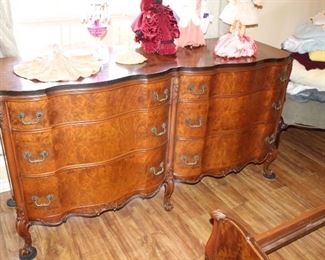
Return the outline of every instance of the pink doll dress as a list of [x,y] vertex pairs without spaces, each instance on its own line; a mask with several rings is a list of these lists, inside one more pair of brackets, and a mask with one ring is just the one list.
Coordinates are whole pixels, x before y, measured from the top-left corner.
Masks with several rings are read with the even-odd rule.
[[[214,52],[218,56],[230,58],[250,57],[255,55],[257,49],[255,41],[247,35],[241,35],[239,28],[237,26],[234,31],[226,33],[226,34],[220,37],[216,44]],[[226,23],[235,26],[235,24],[248,25],[252,25],[257,24],[258,20],[257,9],[254,5],[254,3],[260,4],[260,0],[229,0],[229,2],[224,9],[220,15],[220,19]]]
[[214,51],[217,56],[225,57],[229,58],[250,57],[255,55],[257,50],[255,41],[248,36],[246,35],[240,35],[239,31],[232,32],[234,33],[229,32],[219,38]]

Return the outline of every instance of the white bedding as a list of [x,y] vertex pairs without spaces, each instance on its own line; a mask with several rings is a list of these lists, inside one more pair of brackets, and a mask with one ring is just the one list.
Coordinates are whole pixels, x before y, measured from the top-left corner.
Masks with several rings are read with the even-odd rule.
[[295,95],[300,93],[301,92],[305,90],[316,89],[316,87],[315,86],[305,85],[298,83],[290,81],[289,82],[287,88],[287,93],[291,95]]
[[[297,61],[293,59],[293,64],[292,71],[290,76],[290,80],[296,84],[300,84],[299,88],[301,88],[305,85],[306,86],[312,86],[309,88],[313,88],[318,90],[319,91],[325,91],[325,70],[317,69],[306,70],[304,66]],[[308,87],[304,88],[308,90]]]
[[[294,125],[305,126],[314,128],[325,129],[325,70],[316,69],[308,70],[301,64],[295,60],[293,62],[292,72],[287,90],[287,98],[284,107],[283,114],[284,122],[289,125]],[[325,50],[325,26],[316,19],[313,23],[308,23],[298,27],[293,35],[288,38],[282,45],[284,49],[293,52],[297,52],[302,54],[320,50]]]
[[291,52],[306,53],[313,51],[320,50],[325,50],[325,30],[323,26],[317,25],[310,23],[306,23],[298,27],[293,35],[288,37],[282,44],[282,48],[287,50]]

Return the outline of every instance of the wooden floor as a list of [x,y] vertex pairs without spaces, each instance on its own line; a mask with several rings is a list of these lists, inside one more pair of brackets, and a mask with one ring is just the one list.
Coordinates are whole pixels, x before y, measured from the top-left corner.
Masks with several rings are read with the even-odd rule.
[[[279,155],[272,167],[277,173],[277,179],[273,181],[266,181],[261,175],[261,167],[252,165],[248,167],[238,174],[232,174],[220,179],[210,178],[204,178],[199,184],[193,185],[178,184],[172,198],[175,208],[170,212],[166,212],[162,206],[163,191],[150,200],[135,199],[124,208],[116,212],[107,212],[96,218],[70,218],[67,223],[55,228],[39,226],[31,226],[31,232],[34,245],[38,251],[37,259],[71,259],[104,260],[135,259],[146,260],[165,259],[172,260],[176,259],[187,260],[204,259],[204,247],[211,231],[211,225],[209,221],[209,213],[213,210],[218,208],[227,210],[251,227],[253,234],[263,232],[285,221],[290,220],[304,211],[318,206],[325,202],[325,131],[320,131],[289,128],[282,136]],[[278,259],[291,260],[317,260],[324,259],[325,253],[325,227],[269,255],[272,260]],[[24,244],[15,231],[15,210],[6,208],[6,201],[9,197],[9,192],[0,194],[0,260],[17,259],[18,248]]]

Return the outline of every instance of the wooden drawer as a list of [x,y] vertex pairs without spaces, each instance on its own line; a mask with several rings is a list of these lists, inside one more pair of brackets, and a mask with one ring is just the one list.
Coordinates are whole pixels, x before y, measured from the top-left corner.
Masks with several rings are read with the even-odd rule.
[[21,173],[26,176],[56,171],[66,167],[81,164],[88,164],[98,162],[103,162],[124,156],[137,150],[146,149],[151,149],[163,145],[167,142],[168,114],[168,106],[166,105],[146,112],[129,113],[119,117],[94,123],[72,124],[51,128],[44,131],[17,131],[13,133],[15,143],[18,162]]
[[150,195],[159,189],[163,182],[166,175],[164,158],[166,151],[165,147],[147,152],[139,152],[109,163],[91,167],[74,169],[62,172],[53,176],[38,178],[23,178],[22,182],[24,195],[28,213],[29,220],[34,221],[40,220],[45,223],[57,223],[65,214],[72,213],[85,212],[85,207],[89,207],[86,211],[90,213],[94,213],[104,209],[114,209],[120,207],[131,197],[137,194],[144,197]]
[[269,89],[273,89],[277,91],[284,89],[287,83],[289,76],[288,63],[279,64],[267,64],[254,67],[249,67],[226,69],[221,69],[217,71],[211,82],[210,96],[224,97],[231,96],[235,97],[239,95],[253,93],[257,91]]
[[64,123],[67,122],[79,122],[95,120],[102,120],[128,112],[135,111],[165,104],[169,102],[170,96],[170,79],[158,79],[145,83],[138,81],[126,84],[100,87],[92,89],[67,91],[59,93],[54,92],[46,96],[40,96],[31,101],[24,99],[15,98],[7,102],[11,124],[14,129],[37,129]]
[[10,124],[13,128],[20,129],[34,129],[48,127],[50,123],[48,115],[48,100],[43,97],[36,97],[29,100],[22,99],[18,99],[15,101],[8,101],[7,104],[9,115]]
[[208,102],[199,102],[201,103],[195,102],[197,103],[179,103],[177,107],[176,131],[176,136],[191,137],[204,137],[206,131],[207,121],[208,109],[209,105]]
[[274,142],[275,125],[271,124],[262,124],[256,126],[244,129],[232,131],[221,131],[217,134],[211,136],[207,136],[206,139],[178,140],[175,147],[175,158],[174,173],[175,179],[190,182],[195,182],[205,175],[223,176],[230,172],[239,170],[251,162],[259,163],[263,161],[270,148],[269,141]]
[[201,174],[202,170],[202,159],[204,144],[204,139],[194,139],[190,140],[177,140],[175,147],[175,156],[174,175],[176,179],[183,180],[189,180],[197,178]]
[[[19,171],[21,175],[31,174],[35,174],[48,173],[54,171],[58,168],[62,167],[62,165],[57,165],[57,157],[60,156],[59,151],[56,151],[56,145],[52,142],[56,139],[52,137],[54,132],[48,131],[44,132],[39,132],[31,134],[21,133],[13,133],[13,140],[15,141],[15,145],[17,161],[19,167]],[[68,145],[64,147],[68,150]]]
[[275,121],[279,120],[279,116],[281,112],[284,100],[283,94],[280,90],[276,91],[270,90],[265,90],[234,97],[233,96],[227,97],[215,97],[210,99],[208,122],[208,134],[213,134],[221,130],[231,130],[245,128],[249,126],[267,122],[278,123]]
[[221,176],[233,170],[237,171],[250,162],[260,162],[264,159],[270,148],[269,144],[270,140],[274,142],[275,124],[259,124],[261,125],[252,126],[248,128],[239,130],[229,131],[221,131],[217,134],[212,136],[208,136],[204,147],[203,164],[202,168],[203,172],[212,172],[217,176]]
[[181,75],[179,81],[179,99],[182,100],[194,100],[207,99],[209,95],[209,88],[211,79],[211,75],[206,75],[193,74],[189,75]]

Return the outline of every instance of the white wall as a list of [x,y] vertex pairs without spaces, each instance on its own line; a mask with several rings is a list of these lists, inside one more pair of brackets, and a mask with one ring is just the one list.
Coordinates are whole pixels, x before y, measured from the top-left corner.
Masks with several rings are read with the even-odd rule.
[[207,0],[207,6],[209,11],[213,16],[214,17],[212,23],[209,24],[208,30],[205,36],[207,38],[214,38],[218,37],[218,33],[220,28],[220,25],[223,26],[220,22],[219,17],[218,19],[220,4],[220,0]]
[[301,24],[308,22],[309,18],[319,12],[325,9],[325,0],[264,0],[264,6],[261,12],[260,17],[260,21],[258,27],[250,29],[248,33],[255,39],[262,42],[267,43],[276,47],[280,47],[281,43],[290,35],[294,32],[296,27]]
[[310,17],[325,9],[325,0],[263,0],[263,8],[260,12],[260,18],[258,26],[255,28],[248,28],[246,33],[254,39],[271,45],[276,47],[280,47],[282,42],[290,35],[294,32],[297,26],[308,21]]

